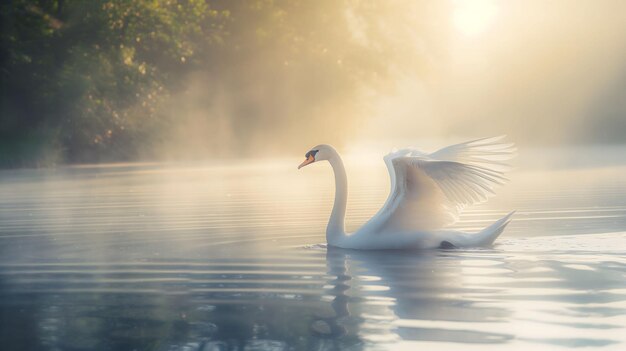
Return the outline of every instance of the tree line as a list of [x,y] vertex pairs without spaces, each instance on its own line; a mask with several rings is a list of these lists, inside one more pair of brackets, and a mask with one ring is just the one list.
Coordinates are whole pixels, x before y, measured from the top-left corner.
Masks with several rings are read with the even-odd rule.
[[401,34],[379,20],[381,15],[393,18],[382,3],[322,0],[318,1],[274,0],[240,1],[216,0],[12,0],[1,3],[0,64],[0,167],[46,166],[61,163],[125,161],[159,158],[157,150],[171,150],[185,138],[199,140],[189,150],[205,147],[221,155],[254,153],[253,144],[268,130],[284,130],[284,137],[293,140],[303,137],[292,131],[338,131],[354,107],[346,104],[364,91],[363,87],[381,85],[397,58],[406,57]]

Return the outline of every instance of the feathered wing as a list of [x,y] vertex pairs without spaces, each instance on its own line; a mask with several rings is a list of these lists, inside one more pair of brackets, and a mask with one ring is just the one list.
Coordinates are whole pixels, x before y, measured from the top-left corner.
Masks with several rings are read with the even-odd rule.
[[436,160],[454,161],[501,171],[508,170],[509,165],[504,162],[512,159],[516,151],[514,144],[502,142],[505,137],[504,135],[496,137],[479,139],[462,143],[447,146],[428,155],[429,158]]
[[449,146],[430,154],[411,149],[404,149],[387,155],[385,159],[390,175],[392,187],[391,192],[385,204],[378,213],[379,225],[398,231],[413,231],[437,229],[455,222],[461,209],[467,206],[486,201],[489,196],[494,194],[494,187],[507,181],[503,173],[507,166],[504,162],[512,157],[515,151],[513,144],[501,143],[502,137],[477,140]]

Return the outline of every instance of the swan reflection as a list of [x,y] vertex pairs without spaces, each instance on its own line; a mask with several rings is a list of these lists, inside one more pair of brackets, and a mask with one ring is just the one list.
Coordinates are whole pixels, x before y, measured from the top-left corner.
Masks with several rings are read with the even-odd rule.
[[464,277],[464,268],[461,262],[469,259],[462,256],[450,254],[444,251],[361,251],[340,249],[329,247],[326,256],[327,271],[329,276],[328,284],[332,287],[328,292],[332,299],[330,303],[333,311],[332,315],[315,319],[311,329],[327,338],[340,338],[348,336],[352,333],[364,343],[373,342],[393,342],[408,340],[489,343],[501,343],[512,339],[511,335],[500,333],[447,329],[445,324],[459,322],[492,322],[503,321],[510,313],[507,309],[500,307],[477,306],[477,301],[468,296],[467,281]]

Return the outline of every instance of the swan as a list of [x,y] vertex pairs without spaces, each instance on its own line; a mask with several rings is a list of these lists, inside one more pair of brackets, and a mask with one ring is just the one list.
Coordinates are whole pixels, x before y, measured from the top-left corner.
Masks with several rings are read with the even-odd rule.
[[504,171],[509,167],[503,162],[514,157],[515,144],[502,142],[504,136],[478,139],[445,147],[433,153],[427,153],[411,148],[393,151],[385,156],[384,160],[390,176],[391,190],[386,202],[378,212],[354,233],[346,233],[344,223],[348,193],[346,172],[341,157],[331,145],[322,144],[311,148],[305,155],[305,159],[297,169],[321,161],[328,161],[333,169],[335,180],[335,199],[326,232],[327,245],[347,249],[379,250],[386,249],[420,249],[476,247],[491,245],[506,227],[515,210],[479,232],[471,233],[445,228],[456,221],[460,212],[464,207],[486,201],[489,196],[494,195],[494,187],[505,183]]

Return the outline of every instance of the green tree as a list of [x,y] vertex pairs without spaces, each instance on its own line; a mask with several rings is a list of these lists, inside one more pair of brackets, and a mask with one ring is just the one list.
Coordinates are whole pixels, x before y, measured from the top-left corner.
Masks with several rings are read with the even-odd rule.
[[413,1],[383,2],[340,0],[298,1],[294,0],[14,0],[1,3],[0,64],[0,166],[48,165],[58,162],[98,162],[135,160],[141,157],[157,158],[171,153],[171,157],[237,156],[256,153],[255,146],[262,143],[266,151],[284,149],[285,144],[314,143],[323,135],[328,139],[351,132],[351,127],[365,107],[360,105],[367,93],[386,85],[389,77],[413,65],[416,26],[415,11],[408,11]]
[[165,0],[113,1],[44,1],[15,0],[2,5],[1,65],[2,80],[0,126],[0,164],[9,165],[47,164],[54,161],[89,162],[133,159],[138,146],[159,124],[157,108],[193,64],[196,47],[218,39],[222,14],[212,10],[204,0],[169,1]]

